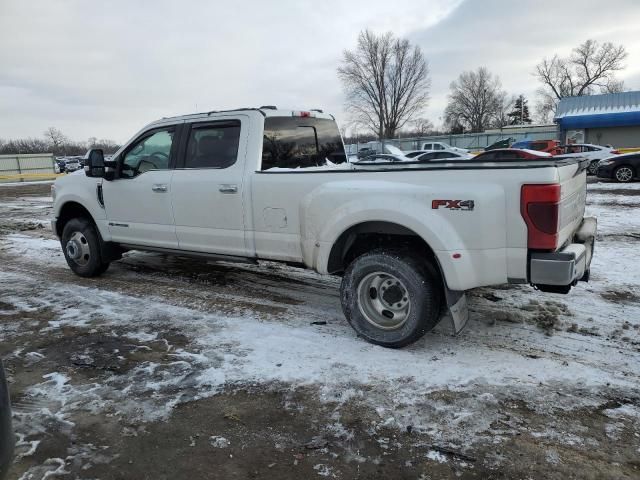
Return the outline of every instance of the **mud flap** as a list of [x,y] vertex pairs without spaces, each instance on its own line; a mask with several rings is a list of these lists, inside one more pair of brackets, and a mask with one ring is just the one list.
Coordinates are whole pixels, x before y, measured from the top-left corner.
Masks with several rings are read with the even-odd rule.
[[445,287],[445,293],[448,309],[448,314],[445,316],[450,319],[451,324],[454,335],[457,335],[463,330],[467,323],[469,318],[469,313],[467,305],[467,300],[465,291],[453,291]]

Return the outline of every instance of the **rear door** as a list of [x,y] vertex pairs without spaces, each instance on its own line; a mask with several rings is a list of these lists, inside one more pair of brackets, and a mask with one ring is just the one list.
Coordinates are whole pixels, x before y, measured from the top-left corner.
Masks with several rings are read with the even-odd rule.
[[249,117],[241,115],[211,121],[186,124],[180,148],[181,152],[179,164],[173,175],[171,185],[173,208],[179,248],[183,250],[238,256],[252,256],[245,243],[245,216],[243,208],[243,197],[245,192],[244,171],[249,125]]

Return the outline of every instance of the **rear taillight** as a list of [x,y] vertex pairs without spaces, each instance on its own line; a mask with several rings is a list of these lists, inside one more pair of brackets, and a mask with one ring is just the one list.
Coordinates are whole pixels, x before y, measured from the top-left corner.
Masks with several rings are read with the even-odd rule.
[[556,184],[545,184],[541,185],[523,185],[521,191],[521,214],[527,225],[528,231],[528,248],[533,249],[554,250],[558,247],[559,212],[561,193],[560,185]]
[[617,150],[613,150],[609,153],[616,154],[618,154],[622,153],[620,151],[616,149]]

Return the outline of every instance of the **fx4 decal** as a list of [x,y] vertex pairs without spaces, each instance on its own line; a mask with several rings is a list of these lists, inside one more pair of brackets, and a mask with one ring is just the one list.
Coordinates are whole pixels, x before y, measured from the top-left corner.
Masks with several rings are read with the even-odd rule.
[[470,211],[474,210],[475,205],[473,200],[432,200],[432,209],[439,209],[442,207],[452,210],[463,210]]

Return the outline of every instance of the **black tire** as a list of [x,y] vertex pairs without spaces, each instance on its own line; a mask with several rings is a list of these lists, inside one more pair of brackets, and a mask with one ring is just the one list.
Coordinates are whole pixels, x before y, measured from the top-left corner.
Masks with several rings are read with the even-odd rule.
[[62,248],[67,263],[73,272],[82,277],[93,277],[98,276],[105,272],[109,266],[109,262],[103,262],[101,256],[100,244],[101,240],[98,231],[92,222],[84,218],[75,218],[68,221],[64,226],[61,239]]
[[8,386],[6,380],[1,359],[0,359],[0,479],[4,478],[12,462],[12,458],[15,439],[12,427],[10,399]]
[[[621,165],[614,170],[613,174],[613,178],[618,182],[623,183],[627,183],[632,181],[635,176],[635,172],[633,168],[629,165]],[[623,175],[623,173],[628,173],[627,175]]]
[[[435,271],[424,260],[408,253],[385,249],[377,249],[356,258],[348,267],[343,277],[340,290],[342,306],[345,316],[358,335],[371,343],[391,348],[401,348],[418,340],[426,333],[435,327],[440,318],[440,310],[442,286]],[[396,301],[401,302],[399,294],[408,300],[409,308],[398,312],[398,324],[394,326],[395,314],[390,310],[384,310],[385,306],[393,305]],[[396,282],[385,292],[385,284]],[[386,320],[389,324],[381,326]],[[385,294],[391,298],[385,300]],[[397,308],[402,304],[396,303]],[[382,312],[378,311],[381,306]]]
[[587,173],[591,175],[597,175],[597,172],[599,160],[594,160],[596,161],[592,161],[587,168]]

